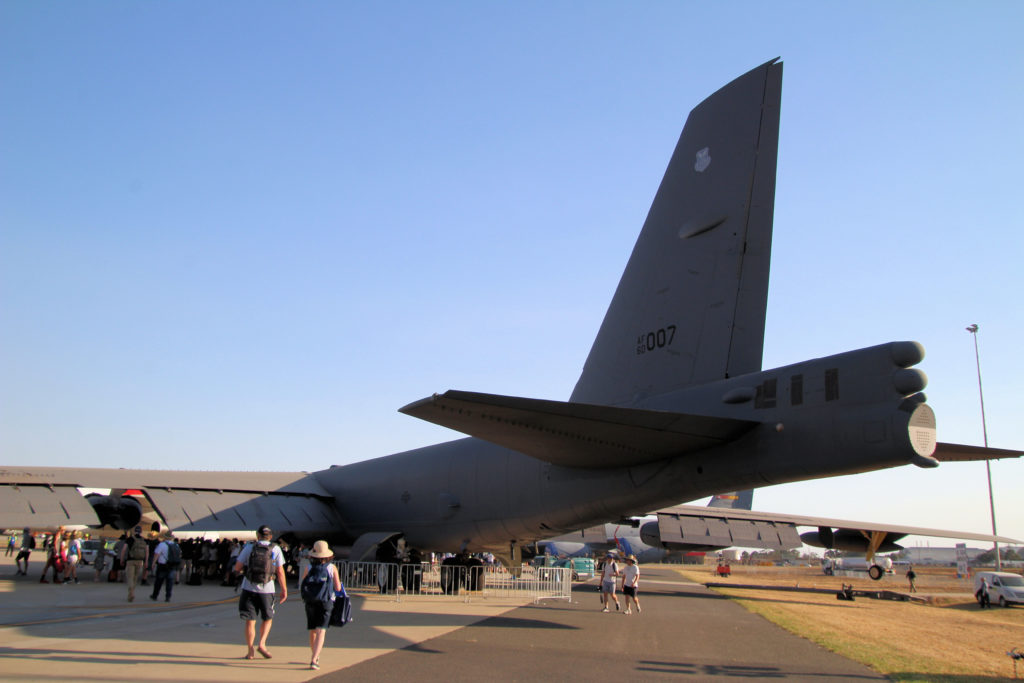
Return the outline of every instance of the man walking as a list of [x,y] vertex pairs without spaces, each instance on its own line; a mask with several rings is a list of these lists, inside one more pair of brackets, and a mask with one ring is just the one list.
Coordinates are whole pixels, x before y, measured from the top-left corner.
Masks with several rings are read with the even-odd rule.
[[[267,525],[261,525],[257,531],[257,541],[246,545],[238,556],[234,569],[236,573],[244,572],[239,603],[240,618],[245,622],[244,632],[248,650],[245,659],[254,659],[256,651],[267,660],[273,657],[266,647],[266,641],[272,626],[277,588],[281,591],[280,604],[287,600],[288,591],[284,573],[285,560],[281,548],[271,543],[273,532]],[[257,645],[255,631],[255,619],[261,618],[260,635]]]
[[640,572],[635,555],[630,554],[625,558],[627,565],[623,572],[622,591],[625,596],[626,607],[625,614],[629,616],[632,612],[630,601],[636,606],[637,615],[641,613],[641,608],[638,599],[638,583]]
[[[23,532],[20,549],[16,557],[16,561],[18,569],[17,574],[27,576],[29,560],[32,551],[36,546],[36,542],[34,536],[27,526]],[[24,566],[21,565],[24,560]]]
[[165,602],[170,602],[176,574],[181,562],[181,553],[180,548],[175,541],[172,531],[168,530],[165,534],[163,539],[156,547],[154,552],[153,565],[156,569],[154,587],[150,597],[153,601],[157,600],[162,584],[166,581]]
[[121,563],[126,569],[126,581],[128,585],[128,602],[134,601],[135,589],[149,555],[149,550],[146,541],[142,536],[142,526],[136,526],[132,536],[128,538],[121,551],[120,558]]
[[617,577],[621,575],[617,564],[615,561],[615,556],[609,553],[606,557],[602,572],[601,589],[601,602],[603,607],[602,612],[609,612],[609,607],[608,602],[610,597],[615,603],[616,610],[620,610],[620,604],[616,595],[616,587]]

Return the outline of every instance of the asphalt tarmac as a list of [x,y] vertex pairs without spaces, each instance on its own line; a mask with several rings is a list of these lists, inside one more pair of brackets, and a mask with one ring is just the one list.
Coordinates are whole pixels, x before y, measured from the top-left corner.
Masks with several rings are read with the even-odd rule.
[[308,638],[302,606],[294,589],[287,603],[280,605],[268,643],[273,658],[247,661],[234,590],[214,584],[176,587],[171,602],[150,601],[147,587],[140,587],[134,603],[127,603],[124,584],[92,583],[92,569],[83,567],[78,585],[39,584],[41,552],[36,554],[28,577],[14,577],[13,558],[0,558],[0,681],[246,681],[271,679],[277,682],[315,680],[530,680],[573,677],[604,680],[621,675],[635,680],[753,678],[887,680],[867,669],[786,632],[668,569],[641,568],[641,614],[601,613],[596,583],[576,585],[572,601],[547,601],[537,605],[507,600],[393,599],[376,596],[355,597],[353,624],[328,631],[320,672],[309,670]]
[[888,678],[789,633],[698,584],[689,582],[670,569],[641,567],[641,614],[627,615],[622,611],[601,612],[596,581],[574,588],[572,603],[549,601],[539,605],[527,605],[440,636],[314,679],[318,681],[470,680],[532,681],[537,680],[663,680],[784,679],[791,681],[884,681]]

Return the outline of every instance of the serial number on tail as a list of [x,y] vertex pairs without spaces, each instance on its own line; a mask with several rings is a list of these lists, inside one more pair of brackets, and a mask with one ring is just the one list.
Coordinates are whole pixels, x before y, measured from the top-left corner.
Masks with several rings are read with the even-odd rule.
[[639,335],[638,334],[636,346],[636,354],[640,355],[673,345],[675,334],[677,329],[675,325],[669,325],[665,327]]

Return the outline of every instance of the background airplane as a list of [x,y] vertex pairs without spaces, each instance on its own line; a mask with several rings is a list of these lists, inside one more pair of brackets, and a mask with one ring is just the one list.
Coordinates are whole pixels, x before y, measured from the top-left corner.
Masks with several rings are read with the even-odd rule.
[[[281,531],[328,537],[351,546],[353,557],[368,556],[378,544],[399,538],[419,549],[489,551],[509,562],[517,560],[521,544],[727,490],[863,472],[908,464],[933,468],[952,446],[936,442],[935,417],[924,397],[923,346],[914,342],[893,342],[761,371],[773,213],[782,67],[775,59],[743,75],[710,96],[690,113],[643,227],[569,402],[447,391],[408,405],[401,412],[469,434],[470,438],[315,472],[195,472],[28,467],[0,469],[0,517],[7,526],[45,526],[84,520],[90,524],[123,524],[133,512],[116,500],[112,512],[92,507],[77,491],[81,487],[139,489],[169,526],[187,532],[218,531],[267,523]],[[1020,454],[984,449],[979,457]]]
[[[641,562],[661,562],[669,552],[713,552],[732,547],[771,550],[790,550],[807,545],[824,549],[852,551],[863,554],[862,564],[873,580],[881,579],[884,566],[875,560],[876,553],[900,551],[904,547],[897,542],[909,535],[1018,544],[1023,542],[1005,536],[950,530],[759,511],[752,510],[753,490],[746,490],[712,497],[707,506],[681,505],[657,511],[652,521],[644,518],[597,526],[537,543],[545,553],[560,556],[593,556],[610,550],[636,555]],[[798,527],[815,527],[813,531],[799,532]]]
[[[663,561],[670,551],[690,552],[695,551],[719,550],[729,546],[708,545],[703,543],[665,545],[658,538],[644,538],[642,530],[648,527],[650,515],[591,527],[535,543],[537,551],[561,557],[595,556],[610,551],[615,551],[622,555],[634,554],[641,563]],[[707,508],[751,510],[754,490],[748,490],[714,495],[708,503]],[[698,506],[688,506],[698,510],[706,509]]]
[[[897,542],[909,535],[1015,544],[1022,544],[1021,540],[988,534],[908,526],[886,523],[858,521],[737,509],[717,509],[683,505],[658,511],[656,521],[646,523],[641,528],[641,536],[647,545],[669,549],[685,548],[704,542],[711,548],[737,547],[750,548],[783,549],[799,548],[804,544],[820,548],[851,551],[863,553],[871,579],[881,579],[884,570],[875,560],[876,553],[900,551],[904,548]],[[799,533],[796,527],[812,527],[816,530]]]

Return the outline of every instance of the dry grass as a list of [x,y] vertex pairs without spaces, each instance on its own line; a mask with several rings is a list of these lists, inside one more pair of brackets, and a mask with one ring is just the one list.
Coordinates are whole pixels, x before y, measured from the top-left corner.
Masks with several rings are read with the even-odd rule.
[[[957,580],[950,569],[916,568],[920,594],[935,598],[932,605],[859,598],[854,602],[839,601],[832,595],[727,588],[718,590],[750,610],[799,635],[900,681],[970,681],[1013,680],[1013,662],[1005,653],[1013,647],[1024,649],[1024,608],[980,610],[972,600],[970,583]],[[825,577],[817,568],[778,568],[733,566],[733,577],[721,582],[839,589],[843,583],[852,583],[856,588],[904,591],[907,582],[902,577],[875,582],[865,578]],[[683,570],[684,576],[698,582],[720,581],[706,571]],[[1024,677],[1024,666],[1017,666]]]

